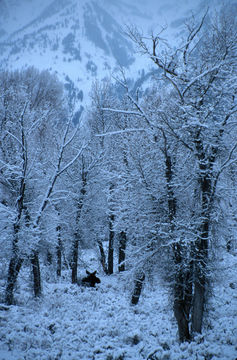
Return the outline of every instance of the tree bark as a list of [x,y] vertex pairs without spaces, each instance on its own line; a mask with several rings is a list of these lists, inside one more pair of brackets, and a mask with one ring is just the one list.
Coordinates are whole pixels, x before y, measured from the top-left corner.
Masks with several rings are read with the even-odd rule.
[[212,184],[212,170],[215,158],[216,149],[211,155],[207,156],[205,153],[202,141],[201,141],[198,136],[195,143],[197,151],[199,163],[199,179],[201,191],[201,222],[198,237],[195,244],[194,273],[195,278],[194,283],[193,309],[192,316],[192,333],[201,333],[205,301],[206,273],[207,269],[206,268],[208,257],[208,245],[210,225],[211,200]]
[[106,275],[107,274],[108,276],[108,270],[106,262],[106,258],[102,242],[103,241],[99,240],[97,242],[99,247],[100,255],[100,261],[103,269]]
[[208,257],[208,248],[209,226],[209,219],[207,218],[204,222],[202,226],[202,230],[196,244],[195,274],[194,291],[193,302],[192,325],[192,333],[201,333],[205,301],[206,279],[207,275],[206,273],[207,269],[206,268]]
[[145,279],[145,275],[144,272],[140,272],[142,273],[138,274],[135,280],[134,284],[134,288],[131,300],[131,304],[133,305],[137,305],[139,301],[143,285]]
[[47,253],[47,265],[52,265],[53,261],[53,257],[52,254],[48,248]]
[[188,320],[187,315],[185,309],[185,300],[181,301],[183,300],[176,299],[178,300],[174,300],[174,313],[178,326],[179,338],[180,342],[190,341],[189,322],[189,318]]
[[204,279],[198,279],[195,281],[194,286],[193,310],[192,319],[192,332],[195,333],[201,333],[202,327],[203,316],[205,300],[205,284]]
[[[190,331],[189,327],[190,319],[190,312],[192,301],[192,281],[191,277],[192,273],[192,265],[190,262],[189,269],[185,272],[180,262],[176,264],[177,271],[175,275],[174,294],[174,313],[178,326],[179,338],[180,342],[190,341],[191,339]],[[179,259],[182,260],[184,259]]]
[[19,255],[18,241],[19,223],[22,214],[23,204],[22,199],[21,197],[19,201],[18,199],[18,208],[19,210],[17,222],[14,225],[14,236],[12,244],[12,257],[11,257],[8,269],[8,274],[6,290],[5,296],[5,300],[8,305],[12,305],[14,301],[14,289],[17,279],[19,273],[23,262],[23,260]]
[[108,273],[109,275],[113,274],[113,264],[114,246],[114,232],[113,228],[114,216],[115,215],[111,214],[109,220],[109,240],[108,257]]
[[57,267],[56,274],[57,272],[57,277],[61,277],[62,261],[62,247],[61,232],[60,234],[61,227],[59,226],[57,226],[56,230],[58,234],[58,241],[56,250],[57,260]]
[[14,256],[12,256],[12,257],[9,264],[8,273],[7,283],[5,297],[5,301],[7,305],[12,305],[14,302],[14,289],[17,279],[17,277],[20,271],[23,261],[24,260],[20,258],[16,255]]
[[191,261],[187,270],[184,269],[185,258],[183,257],[182,250],[182,243],[177,244],[173,245],[173,250],[175,266],[174,293],[174,304],[173,308],[175,317],[178,325],[179,338],[180,342],[190,341],[191,337],[189,328],[191,303],[192,303],[192,263]]
[[16,203],[17,215],[16,220],[13,227],[14,229],[14,235],[12,245],[12,256],[9,265],[8,272],[8,276],[6,289],[5,300],[8,305],[13,304],[14,300],[14,296],[13,296],[15,284],[23,262],[23,259],[19,256],[18,239],[18,235],[20,226],[20,222],[23,214],[24,206],[25,195],[26,183],[26,174],[28,161],[27,156],[27,149],[24,129],[24,116],[27,106],[27,102],[26,102],[20,118],[21,130],[21,145],[22,154],[21,152],[22,164],[22,171],[21,178],[19,186],[19,192]]
[[78,207],[77,211],[76,222],[76,230],[74,234],[74,238],[72,250],[71,271],[72,269],[72,284],[78,283],[77,282],[77,276],[78,256],[78,250],[80,238],[80,229],[79,224],[81,216],[81,214],[83,206],[83,201],[86,193],[87,179],[87,171],[85,171],[85,165],[82,156],[82,173],[81,171],[82,186],[80,191],[81,195],[79,199],[77,207]]
[[78,257],[78,251],[79,241],[78,234],[75,234],[75,238],[73,243],[72,256],[71,266],[72,274],[72,284],[76,284],[77,282],[77,275]]
[[213,149],[212,154],[206,154],[204,148],[203,143],[198,133],[195,140],[195,144],[199,165],[199,180],[201,192],[201,222],[199,230],[199,235],[195,244],[194,272],[195,277],[194,288],[193,309],[192,318],[192,333],[201,333],[205,298],[206,269],[208,253],[209,224],[210,220],[210,199],[212,187],[212,170],[216,154],[216,149]]
[[[189,318],[192,296],[192,286],[190,276],[191,278],[191,268],[187,271],[184,270],[184,264],[185,260],[183,255],[184,251],[182,242],[180,241],[179,243],[175,243],[172,246],[174,261],[175,270],[174,268],[174,302],[173,307],[174,313],[178,326],[179,338],[181,342],[190,341]],[[165,148],[164,146],[165,163],[166,173],[165,171],[167,189],[168,207],[168,214],[170,226],[171,234],[174,234],[175,228],[175,223],[177,203],[173,188],[173,168],[172,159],[167,150],[167,140],[165,134],[163,134],[164,138]]]
[[119,257],[118,261],[119,265],[118,268],[119,272],[125,271],[125,254],[127,238],[126,236],[126,232],[122,231],[119,236]]
[[31,259],[32,269],[33,276],[34,292],[35,297],[40,297],[42,293],[41,282],[40,266],[38,253],[35,250]]

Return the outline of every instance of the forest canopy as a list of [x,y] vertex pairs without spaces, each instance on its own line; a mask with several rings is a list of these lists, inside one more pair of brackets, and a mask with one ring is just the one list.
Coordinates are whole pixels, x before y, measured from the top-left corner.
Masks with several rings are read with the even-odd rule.
[[19,294],[15,297],[18,277],[23,267],[31,268],[35,298],[42,298],[42,284],[48,281],[46,268],[51,266],[57,283],[64,272],[69,273],[72,284],[79,284],[78,268],[85,268],[80,256],[80,249],[95,249],[102,275],[107,276],[124,272],[131,281],[131,305],[137,305],[145,283],[161,277],[172,299],[172,310],[177,323],[180,342],[188,342],[203,331],[203,321],[207,302],[216,269],[224,253],[236,252],[237,144],[236,113],[237,109],[236,16],[227,5],[219,13],[212,17],[206,12],[201,19],[193,19],[185,25],[185,35],[182,43],[173,49],[163,38],[163,34],[144,36],[136,27],[127,27],[126,32],[142,55],[148,58],[157,71],[148,88],[130,89],[124,70],[116,79],[120,93],[111,81],[95,82],[91,92],[91,107],[75,127],[73,115],[60,81],[48,71],[40,71],[32,67],[14,71],[1,71],[0,79],[0,245],[3,250],[0,256],[4,284],[0,300],[9,306],[19,301]]

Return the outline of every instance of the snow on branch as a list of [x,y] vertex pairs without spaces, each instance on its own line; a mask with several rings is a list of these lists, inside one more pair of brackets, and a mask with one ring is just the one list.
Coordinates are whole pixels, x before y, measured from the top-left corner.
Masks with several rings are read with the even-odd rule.
[[190,29],[188,25],[187,26],[190,32],[186,43],[184,46],[183,59],[184,65],[187,65],[187,52],[190,46],[190,45],[196,36],[200,31],[202,27],[206,17],[209,10],[209,8],[208,7],[204,15],[201,20],[201,21],[199,25],[196,29]]
[[[69,130],[70,125],[70,121],[68,121],[62,140],[62,143],[60,147],[57,163],[55,170],[55,171],[52,177],[44,198],[39,209],[38,213],[34,222],[34,228],[38,227],[43,212],[50,200],[50,197],[53,191],[55,183],[59,176],[71,166],[79,157],[87,145],[83,145],[71,161],[70,161],[65,165],[61,168],[61,165],[63,160],[63,156],[65,149],[65,148],[72,140],[72,136],[67,142],[67,137]],[[73,134],[73,138],[75,137],[76,131]]]
[[84,144],[73,159],[68,163],[59,171],[58,170],[57,176],[59,176],[72,165],[73,165],[74,162],[78,159],[82,152],[88,145],[89,144]]
[[25,152],[26,150],[22,142],[13,134],[8,131],[6,131],[6,135],[7,134],[16,140],[16,142],[21,146],[19,147],[23,147],[22,148]]
[[139,112],[131,111],[127,110],[129,111],[124,110],[109,108],[101,108],[101,110],[105,111],[109,111],[122,114],[132,115],[139,116],[144,116]]
[[[128,86],[126,82],[125,76],[123,70],[121,70],[122,74],[123,78],[124,76],[124,81],[122,81],[116,77],[113,78],[126,90],[126,94],[128,98],[131,102],[137,109],[139,111],[135,111],[125,110],[125,111],[118,109],[114,109],[117,112],[121,112],[121,113],[133,115],[143,117],[145,120],[148,126],[153,130],[154,127],[151,122],[148,116],[147,115],[138,103],[132,96],[129,91]],[[109,108],[104,108],[105,110],[109,110],[113,111],[113,109],[112,110]]]
[[219,65],[212,67],[212,68],[205,71],[197,76],[191,81],[187,84],[186,88],[183,90],[182,95],[183,97],[184,95],[191,86],[197,81],[204,77],[210,73],[214,72],[218,70],[219,70],[222,65],[222,63],[219,64]]
[[210,205],[208,206],[211,206],[212,202],[213,202],[215,193],[216,191],[217,183],[222,172],[228,167],[234,163],[236,163],[237,162],[237,158],[234,158],[233,160],[232,156],[234,152],[237,148],[237,144],[236,142],[230,151],[229,154],[227,158],[221,166],[221,167],[217,173],[214,180],[212,193],[210,199]]
[[79,129],[79,125],[78,124],[75,130],[72,135],[67,142],[64,143],[64,148],[65,148],[72,142],[75,137],[75,136]]
[[144,128],[129,128],[131,129],[126,129],[122,130],[114,131],[98,134],[94,135],[97,137],[101,137],[114,135],[127,133],[136,132],[143,132],[148,131]]

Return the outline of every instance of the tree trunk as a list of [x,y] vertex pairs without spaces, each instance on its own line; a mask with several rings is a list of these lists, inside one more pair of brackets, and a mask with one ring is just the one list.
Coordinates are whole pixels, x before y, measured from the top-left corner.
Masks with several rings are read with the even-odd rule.
[[99,247],[100,255],[100,261],[103,269],[106,275],[107,274],[108,276],[108,270],[106,262],[106,258],[102,242],[103,241],[99,240],[97,242]]
[[12,257],[9,264],[8,273],[7,283],[5,297],[5,301],[7,305],[12,305],[14,302],[14,296],[13,296],[15,284],[16,284],[18,274],[19,274],[23,261],[23,259],[21,259],[16,255]]
[[131,301],[131,304],[136,305],[138,304],[142,289],[144,280],[145,280],[145,276],[144,272],[141,272],[137,277],[135,280],[134,284],[134,288]]
[[79,241],[78,234],[75,234],[75,238],[73,243],[72,256],[71,266],[72,274],[72,284],[76,284],[77,282],[77,275],[78,257],[78,251]]
[[[186,260],[184,256],[185,252],[185,245],[181,242],[172,244],[172,250],[173,252],[175,269],[174,270],[174,303],[173,307],[174,313],[178,326],[179,338],[181,342],[188,341],[191,339],[189,327],[189,319],[192,297],[192,291],[191,274],[192,268],[190,267],[188,271],[185,268],[185,264],[184,264]],[[167,189],[168,209],[168,214],[170,226],[172,237],[174,237],[175,227],[175,223],[177,203],[173,188],[173,165],[171,156],[168,154],[166,144],[166,138],[164,134],[165,149],[164,147],[165,161],[165,165],[166,171],[165,173]]]
[[174,293],[174,304],[173,308],[175,317],[178,325],[179,338],[180,342],[190,341],[191,337],[190,335],[189,324],[190,318],[189,320],[192,300],[192,262],[190,262],[188,270],[185,270],[184,264],[186,261],[183,254],[185,249],[183,243],[173,244],[173,250],[175,265]]
[[59,226],[57,226],[56,231],[57,229],[58,237],[58,241],[56,249],[57,261],[57,267],[56,274],[57,272],[57,277],[61,277],[62,261],[62,247],[61,232],[60,234],[61,227]]
[[118,261],[119,265],[118,268],[119,272],[125,271],[125,254],[127,238],[126,237],[126,232],[122,231],[120,234],[119,243],[119,257]]
[[[14,225],[14,235],[12,245],[12,256],[9,264],[8,271],[7,285],[6,287],[5,300],[8,305],[12,305],[14,301],[14,289],[17,279],[19,273],[23,262],[23,259],[19,257],[18,238],[19,226],[19,222],[17,221]],[[20,211],[18,216],[18,220],[20,219],[22,212],[22,203],[20,207],[19,205]]]
[[203,314],[204,310],[205,298],[205,283],[203,278],[201,283],[201,279],[197,279],[194,284],[194,291],[193,306],[192,325],[192,332],[195,333],[201,333],[202,327]]
[[113,263],[114,245],[114,232],[113,228],[114,216],[113,214],[110,215],[109,224],[109,240],[108,257],[108,273],[109,275],[113,274]]
[[47,253],[47,263],[48,265],[52,265],[53,262],[53,258],[52,254],[48,248]]
[[31,259],[32,269],[33,275],[34,293],[35,297],[40,297],[42,293],[41,283],[40,266],[38,253],[35,250]]
[[190,318],[190,312],[192,300],[192,283],[191,279],[192,269],[192,265],[191,263],[189,269],[185,275],[185,273],[183,268],[181,264],[177,264],[177,271],[175,275],[174,296],[174,313],[178,326],[179,338],[180,342],[190,341],[191,339],[189,326]]
[[189,318],[188,320],[187,315],[185,309],[185,301],[177,300],[175,298],[174,303],[174,313],[178,326],[179,338],[180,342],[190,341],[189,322]]
[[22,170],[19,191],[16,202],[17,217],[13,227],[14,229],[14,235],[12,245],[12,256],[9,264],[7,284],[5,298],[6,303],[9,305],[13,304],[14,298],[13,294],[16,281],[22,265],[23,261],[19,256],[18,241],[18,235],[20,227],[20,222],[22,217],[24,206],[26,184],[25,179],[26,181],[27,162],[28,164],[27,157],[27,148],[25,140],[24,125],[24,116],[27,106],[27,102],[25,102],[24,108],[20,118],[21,132],[21,145],[20,149],[22,151],[20,155],[22,159]]
[[86,193],[87,177],[87,173],[84,168],[83,156],[82,159],[82,174],[81,172],[82,180],[82,187],[80,191],[81,195],[78,202],[77,207],[76,226],[76,230],[74,234],[74,238],[72,252],[71,268],[72,272],[72,284],[76,284],[77,282],[77,277],[78,257],[78,250],[80,238],[80,228],[79,224],[81,216],[81,214],[83,206],[84,197]]
[[206,279],[207,275],[206,273],[207,269],[206,268],[208,256],[208,248],[209,226],[209,219],[207,218],[204,222],[202,226],[202,230],[196,244],[196,248],[195,271],[195,277],[194,290],[193,303],[192,326],[192,333],[201,333],[205,301],[205,295]]

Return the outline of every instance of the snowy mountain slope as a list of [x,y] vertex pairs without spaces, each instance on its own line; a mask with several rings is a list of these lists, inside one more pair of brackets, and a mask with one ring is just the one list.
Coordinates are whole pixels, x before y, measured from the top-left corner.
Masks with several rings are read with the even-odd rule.
[[135,54],[134,47],[125,34],[124,29],[125,24],[135,24],[145,31],[153,29],[159,31],[161,26],[170,25],[167,29],[166,35],[176,43],[175,35],[192,9],[194,13],[201,12],[208,3],[215,4],[216,0],[207,0],[204,7],[201,0],[183,0],[177,3],[173,0],[148,1],[116,0],[102,0],[98,1],[90,0],[23,0],[19,1],[13,0],[0,0],[0,68],[20,68],[27,65],[33,65],[41,69],[49,69],[57,72],[72,94],[76,94],[78,101],[82,103],[86,102],[92,83],[96,78],[101,79],[109,76],[118,67],[123,66],[130,71],[130,77],[139,78],[139,71],[147,67],[145,59]]
[[62,0],[52,2],[33,20],[18,29],[7,35],[3,35],[0,46],[1,52],[1,63],[3,67],[17,68],[27,65],[33,65],[41,69],[47,68],[52,70],[58,72],[62,80],[67,83],[68,88],[74,88],[74,82],[78,89],[77,95],[79,100],[83,102],[83,93],[88,93],[90,89],[92,81],[97,77],[102,78],[108,75],[110,70],[117,65],[128,66],[134,62],[131,50],[131,45],[126,37],[122,34],[120,26],[116,20],[102,7],[95,2],[81,1],[80,3],[73,1],[66,1]]

